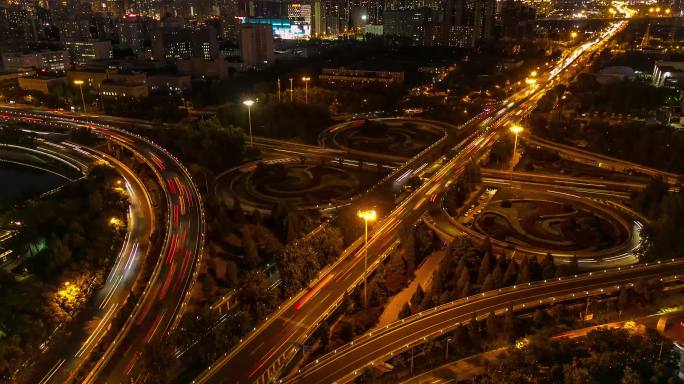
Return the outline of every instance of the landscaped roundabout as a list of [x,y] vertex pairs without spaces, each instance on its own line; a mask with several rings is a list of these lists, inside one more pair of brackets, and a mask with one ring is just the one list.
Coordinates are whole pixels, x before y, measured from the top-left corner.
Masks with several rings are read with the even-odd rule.
[[217,189],[218,195],[225,197],[238,197],[243,204],[264,209],[270,209],[277,203],[285,203],[300,208],[317,208],[334,207],[344,204],[351,198],[365,191],[386,174],[386,170],[375,167],[362,168],[341,166],[336,162],[317,163],[303,163],[294,159],[285,161],[281,160],[252,163],[229,171],[219,176]]
[[349,152],[354,152],[370,154],[377,154],[392,160],[405,160],[417,154],[441,138],[445,133],[444,127],[426,121],[401,119],[378,119],[374,120],[357,120],[336,125],[324,132],[319,139],[320,144],[324,146],[343,149]]
[[549,192],[500,189],[487,191],[460,220],[450,216],[451,221],[463,231],[481,239],[489,237],[493,244],[501,248],[526,254],[542,255],[548,253],[558,257],[566,258],[575,256],[582,262],[591,262],[605,260],[620,260],[627,264],[633,262],[636,258],[635,254],[642,240],[640,233],[642,223],[635,213],[623,206],[613,202],[602,201]]

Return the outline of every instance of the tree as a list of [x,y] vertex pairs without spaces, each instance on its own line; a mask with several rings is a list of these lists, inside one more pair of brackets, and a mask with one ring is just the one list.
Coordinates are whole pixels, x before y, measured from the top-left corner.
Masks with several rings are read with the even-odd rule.
[[252,221],[252,224],[257,225],[261,225],[263,220],[262,217],[261,211],[260,210],[255,208],[256,209],[253,209],[251,217]]
[[501,263],[497,263],[491,275],[491,279],[492,289],[497,289],[502,287],[504,279],[502,270],[501,265]]
[[202,283],[203,292],[205,299],[210,300],[212,299],[215,291],[216,291],[217,287],[216,281],[215,281],[214,277],[210,274],[205,274]]
[[544,259],[542,263],[542,278],[545,279],[550,279],[554,277],[556,273],[555,266],[553,258],[550,253],[547,253],[544,258]]
[[493,251],[491,239],[488,235],[484,241],[481,247],[481,250],[486,257],[487,253],[488,255],[493,256]]
[[402,241],[401,243],[405,259],[408,267],[409,274],[413,272],[416,266],[416,248],[415,235],[413,230],[409,229],[410,230],[403,231],[402,238],[401,236]]
[[251,230],[244,226],[242,233],[242,244],[246,259],[248,263],[251,268],[255,268],[261,264],[261,260],[258,254],[258,250],[254,241],[252,237]]
[[485,279],[483,283],[481,288],[481,292],[484,292],[489,291],[493,289],[493,285],[492,276],[490,273]]
[[503,280],[504,281],[503,286],[510,286],[516,283],[517,275],[518,277],[518,272],[517,263],[513,260],[511,259],[507,267],[506,271],[504,275]]
[[533,322],[535,326],[535,327],[540,328],[542,327],[545,321],[545,317],[543,309],[537,308],[535,311],[533,318]]
[[504,333],[509,340],[513,340],[515,337],[515,319],[512,305],[510,303],[504,316],[504,320],[503,329]]
[[300,229],[300,224],[299,217],[294,209],[290,207],[287,213],[285,218],[286,238],[286,242],[290,243],[294,241],[299,237]]
[[524,284],[530,282],[531,280],[530,265],[529,260],[527,256],[524,256],[524,257],[521,263],[516,282],[516,284]]
[[418,285],[413,295],[412,294],[411,303],[415,306],[419,306],[422,301],[423,300],[425,295],[422,287],[419,283]]
[[463,287],[461,291],[460,290],[459,298],[463,298],[471,295],[472,293],[472,286],[469,280],[463,285]]
[[407,317],[411,315],[411,311],[408,302],[406,304],[405,302],[398,316],[400,320]]
[[346,343],[348,343],[352,341],[354,337],[354,327],[353,320],[344,320],[340,322],[340,338]]
[[624,368],[623,375],[620,381],[620,384],[641,384],[642,382],[641,378],[637,371],[628,366]]
[[463,289],[466,284],[470,285],[470,276],[469,272],[467,268],[464,268],[461,273],[457,282],[456,289],[460,294],[463,290]]
[[623,288],[621,288],[618,297],[618,310],[620,311],[624,311],[627,307],[629,303],[629,293],[627,289]]
[[245,222],[245,219],[244,212],[241,206],[240,199],[234,196],[234,200],[232,209],[231,214],[232,220],[236,223],[241,224]]
[[461,352],[465,352],[471,345],[471,343],[468,334],[468,329],[462,324],[458,324],[454,331],[453,340],[455,345]]
[[330,329],[328,324],[327,321],[323,321],[320,325],[316,332],[321,343],[322,350],[326,350],[329,342]]
[[478,273],[477,282],[478,284],[482,284],[487,276],[489,275],[491,271],[492,257],[489,253],[485,253],[480,264],[479,270]]
[[226,264],[226,282],[229,288],[236,288],[238,284],[238,271],[237,266],[235,262],[231,260],[229,260]]
[[564,321],[565,319],[565,308],[564,304],[556,303],[549,310],[549,314],[555,323],[560,323]]
[[480,327],[476,317],[476,313],[474,311],[468,325],[468,335],[472,345],[476,350],[481,350],[480,340],[481,342],[480,331]]
[[142,355],[142,366],[144,371],[147,375],[149,381],[155,383],[168,383],[172,382],[180,367],[180,360],[176,358],[174,346],[170,343],[168,338],[157,338],[146,344],[144,352]]
[[498,337],[497,332],[497,320],[496,316],[494,312],[490,312],[487,318],[486,323],[487,335],[488,339],[493,340],[494,340]]

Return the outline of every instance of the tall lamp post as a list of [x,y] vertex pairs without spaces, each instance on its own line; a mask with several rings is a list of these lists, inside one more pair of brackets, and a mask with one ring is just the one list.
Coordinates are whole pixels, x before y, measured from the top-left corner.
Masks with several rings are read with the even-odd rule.
[[513,163],[515,156],[518,138],[518,135],[524,130],[522,126],[517,125],[513,125],[508,129],[515,135],[513,153],[511,161],[511,166],[510,179],[512,182]]
[[83,89],[82,85],[83,87],[84,81],[82,80],[74,80],[74,84],[79,86],[80,90],[81,97],[82,101],[83,108],[83,112],[86,113],[86,106],[84,98]]
[[253,100],[246,100],[242,103],[246,106],[248,110],[248,120],[249,128],[250,142],[250,146],[253,147],[252,125],[251,114],[251,107],[253,106],[254,102]]
[[364,237],[365,241],[364,264],[364,284],[363,288],[364,296],[364,306],[367,306],[367,286],[366,282],[367,278],[367,266],[368,244],[368,221],[375,221],[377,217],[376,211],[372,209],[369,210],[359,211],[357,216],[364,220],[365,228],[365,233]]
[[305,85],[305,104],[308,104],[308,83],[311,79],[310,77],[306,76],[304,77],[302,77],[302,81],[304,81]]
[[293,102],[293,78],[289,78],[290,86],[290,102]]

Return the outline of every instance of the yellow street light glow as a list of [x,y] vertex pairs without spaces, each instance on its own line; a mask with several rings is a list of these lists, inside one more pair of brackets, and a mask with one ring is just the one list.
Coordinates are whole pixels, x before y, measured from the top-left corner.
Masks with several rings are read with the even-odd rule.
[[577,37],[578,35],[579,34],[575,31],[574,31],[572,32],[571,33],[571,38],[573,38],[573,39]]
[[521,126],[517,125],[514,125],[510,127],[509,130],[516,135],[517,135],[523,131],[525,129]]
[[82,80],[75,80],[72,82],[76,85],[83,85],[84,83],[84,81]]
[[311,80],[311,78],[307,76],[303,77],[302,76],[302,81],[305,81],[306,82]]
[[366,221],[375,221],[377,217],[376,211],[371,209],[372,210],[359,211],[357,214],[358,216]]
[[533,78],[526,78],[525,82],[527,83],[525,84],[532,85],[536,84],[537,80]]
[[[368,210],[360,210],[357,214],[360,218],[364,220],[365,227],[364,238],[364,246],[365,250],[364,255],[364,272],[368,269],[367,265],[368,247],[368,225],[369,221],[375,221],[377,216],[375,209],[370,209]],[[367,304],[367,289],[366,274],[364,274],[363,286],[363,290],[364,306],[368,305]]]
[[671,12],[671,10],[670,9],[666,9],[665,12],[666,14],[670,14]]
[[114,226],[120,226],[122,223],[123,222],[119,219],[115,217],[111,217],[109,221],[110,224]]
[[535,70],[533,70],[530,75],[532,77],[536,77],[537,75],[537,71]]
[[255,103],[253,100],[249,99],[242,102],[248,109],[248,121],[249,125],[250,145],[253,147],[252,123],[251,114],[251,108],[254,104]]

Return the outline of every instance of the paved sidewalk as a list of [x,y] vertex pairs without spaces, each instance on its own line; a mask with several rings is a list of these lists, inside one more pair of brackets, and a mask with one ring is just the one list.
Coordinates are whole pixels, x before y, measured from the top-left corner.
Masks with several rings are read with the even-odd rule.
[[409,301],[417,288],[419,283],[425,292],[429,292],[431,286],[433,273],[439,265],[445,254],[445,250],[441,249],[429,255],[415,272],[415,277],[409,285],[391,298],[386,305],[384,310],[379,319],[379,321],[375,328],[379,328],[384,326],[397,320],[404,304]]

